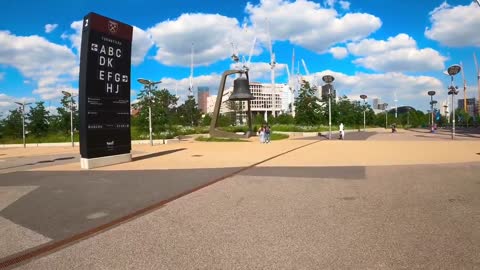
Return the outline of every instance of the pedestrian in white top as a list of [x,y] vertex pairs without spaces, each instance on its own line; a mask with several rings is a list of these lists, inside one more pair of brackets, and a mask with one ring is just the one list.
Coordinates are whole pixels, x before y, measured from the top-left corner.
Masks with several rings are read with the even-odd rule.
[[340,139],[343,140],[345,136],[344,130],[344,126],[342,122],[339,127]]

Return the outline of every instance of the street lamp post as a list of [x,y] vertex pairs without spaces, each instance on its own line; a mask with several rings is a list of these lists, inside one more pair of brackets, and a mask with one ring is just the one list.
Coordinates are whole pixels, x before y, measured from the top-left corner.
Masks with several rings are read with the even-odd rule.
[[436,108],[437,101],[435,100],[430,101],[432,102],[432,132],[435,132],[435,118],[437,109]]
[[388,105],[387,103],[384,103],[385,117],[385,129],[389,128],[388,127],[388,113],[387,109]]
[[433,115],[433,96],[437,93],[434,91],[428,91],[428,93],[427,93],[431,98],[430,104],[431,106],[430,115],[431,113],[431,132],[434,132],[434,127],[433,129],[434,124]]
[[22,127],[23,143],[25,149],[26,147],[26,143],[25,126],[25,107],[26,105],[30,105],[32,103],[18,102],[14,102],[17,104],[21,106],[22,114]]
[[151,87],[157,84],[161,83],[161,81],[154,82],[154,81],[149,80],[141,78],[140,78],[136,80],[138,81],[138,82],[144,85],[147,90],[149,101],[148,105],[149,113],[149,133],[150,145],[153,146],[153,142],[152,131],[153,133],[152,127],[152,123],[151,104],[150,96],[151,92]]
[[70,115],[71,137],[71,142],[73,148],[74,146],[74,138],[73,121],[73,98],[77,96],[70,92],[66,91],[62,91],[62,92],[66,97],[70,97]]
[[328,84],[328,95],[329,113],[329,139],[331,139],[332,130],[331,125],[331,98],[332,94],[331,89],[332,91],[332,87],[331,83],[336,79],[332,76],[330,75],[326,75],[322,77],[322,79],[323,81]]
[[444,115],[448,122],[449,124],[448,114],[448,109],[447,111],[448,107],[448,106],[446,103],[444,106],[443,104],[444,110],[444,114],[446,115]]
[[457,87],[453,85],[454,76],[460,72],[461,70],[461,66],[456,64],[449,67],[446,72],[451,78],[451,81],[448,93],[450,95],[452,95],[452,129],[451,136],[452,140],[454,139],[455,135],[455,114],[454,95],[458,95],[458,87]]
[[409,128],[409,113],[410,109],[411,108],[407,107],[407,125]]
[[361,97],[359,98],[363,99],[364,104],[362,105],[364,105],[363,108],[363,117],[364,129],[364,133],[366,130],[366,105],[365,107],[366,103],[365,100],[367,97],[368,96],[363,94],[359,96]]

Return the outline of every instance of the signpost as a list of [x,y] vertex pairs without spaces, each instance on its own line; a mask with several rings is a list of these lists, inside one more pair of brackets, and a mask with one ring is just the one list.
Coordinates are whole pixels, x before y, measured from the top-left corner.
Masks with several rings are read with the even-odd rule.
[[80,129],[80,143],[81,167],[87,169],[119,163],[131,161],[130,108],[130,79],[132,34],[133,28],[129,25],[102,16],[94,13],[90,13],[84,17],[83,24],[80,64],[79,95]]

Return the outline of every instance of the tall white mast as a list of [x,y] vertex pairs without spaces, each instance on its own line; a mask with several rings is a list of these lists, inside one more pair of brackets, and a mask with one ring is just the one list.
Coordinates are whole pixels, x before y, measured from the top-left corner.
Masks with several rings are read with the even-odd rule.
[[394,95],[395,111],[395,118],[397,118],[398,114],[398,108],[397,101],[398,101],[397,97],[396,90],[394,91]]
[[[274,55],[273,49],[270,31],[268,19],[267,20],[267,28],[268,42],[270,54],[270,65],[271,69],[272,95],[272,117],[276,117],[276,105],[275,76],[275,64],[276,66],[275,58],[275,53]],[[265,120],[268,121],[267,112],[265,115]]]
[[194,62],[194,45],[192,42],[191,49],[191,58],[190,69],[189,86],[189,96],[193,96],[193,80]]
[[292,89],[291,94],[291,102],[292,116],[295,117],[295,100],[296,84],[294,80],[292,79],[294,74],[295,74],[295,64],[294,66],[295,60],[295,51],[293,47],[292,52],[292,75],[291,73],[292,77],[291,79],[289,75],[289,83]]
[[480,71],[477,60],[475,52],[473,54],[477,73],[477,83],[478,91],[477,108],[477,113],[480,118]]

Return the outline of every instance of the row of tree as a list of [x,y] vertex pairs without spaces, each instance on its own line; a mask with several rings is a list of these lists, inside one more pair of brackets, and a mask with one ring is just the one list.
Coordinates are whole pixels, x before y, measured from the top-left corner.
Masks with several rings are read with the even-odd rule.
[[[148,133],[149,125],[149,109],[151,107],[153,131],[158,132],[169,130],[173,126],[209,126],[211,119],[210,115],[202,115],[193,96],[189,97],[183,104],[177,105],[179,100],[177,96],[173,95],[166,89],[153,88],[149,90],[143,89],[138,96],[138,102],[132,106],[139,113],[132,116],[131,127],[142,133]],[[376,115],[368,103],[365,107],[361,102],[349,100],[345,95],[337,100],[332,99],[331,106],[332,125],[337,125],[341,123],[351,128],[363,128],[363,115],[365,110],[365,118],[367,126],[385,126],[387,117],[389,124],[396,123],[396,125],[417,127],[422,126],[428,126],[429,120],[429,115],[417,110],[410,110],[406,113],[399,114],[395,119],[394,113],[381,113]],[[76,102],[68,97],[63,97],[60,102],[61,106],[56,109],[56,114],[50,114],[43,102],[36,102],[25,116],[26,128],[29,134],[38,137],[45,136],[50,133],[61,133],[66,135],[70,133],[70,110],[72,106],[74,117],[74,129],[79,130],[79,120]],[[284,114],[273,118],[269,117],[269,124],[292,124],[307,126],[328,125],[329,117],[328,102],[317,97],[315,88],[311,87],[308,82],[304,82],[295,101],[296,113],[295,118],[288,114]],[[22,113],[21,109],[10,110],[9,115],[0,121],[0,137],[22,138]],[[228,126],[237,125],[238,115],[244,111],[240,103],[228,102],[227,107],[232,111],[221,116],[218,123],[222,126]],[[253,120],[256,125],[263,124],[263,115],[258,114]],[[458,120],[470,121],[468,116],[459,112]],[[443,117],[438,123],[446,123]]]
[[75,100],[71,104],[71,99],[64,96],[61,100],[61,107],[56,108],[57,114],[52,114],[47,110],[43,101],[37,102],[36,101],[35,106],[31,106],[29,112],[24,115],[21,108],[11,110],[8,115],[4,119],[0,121],[0,137],[21,138],[23,133],[22,124],[24,116],[25,118],[25,128],[27,133],[37,137],[42,137],[51,132],[65,133],[66,134],[70,133],[70,106],[72,105],[75,114],[74,121],[74,125],[78,130],[79,123],[78,112],[77,114]]

